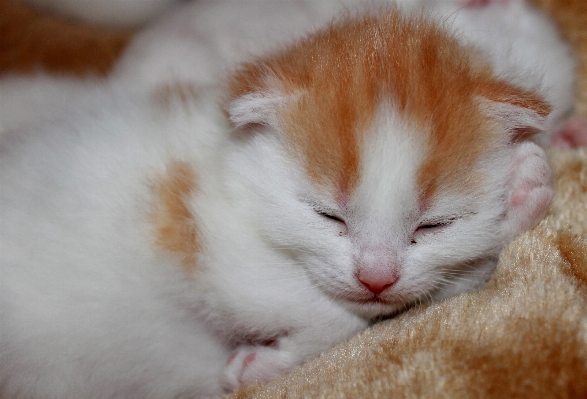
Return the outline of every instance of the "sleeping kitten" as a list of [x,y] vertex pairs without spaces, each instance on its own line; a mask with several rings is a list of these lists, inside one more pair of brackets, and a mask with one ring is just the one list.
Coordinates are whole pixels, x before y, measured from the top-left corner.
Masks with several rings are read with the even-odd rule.
[[541,218],[552,196],[550,170],[543,150],[529,139],[551,125],[551,104],[498,64],[503,60],[472,46],[433,19],[390,8],[346,16],[285,47],[244,63],[227,77],[224,89],[176,83],[131,88],[120,86],[122,74],[92,88],[79,107],[27,128],[22,120],[3,121],[5,128],[0,141],[0,256],[2,268],[0,298],[0,386],[2,398],[146,398],[207,397],[279,375],[367,327],[372,319],[393,314],[422,301],[439,299],[479,287],[490,275],[502,246]]

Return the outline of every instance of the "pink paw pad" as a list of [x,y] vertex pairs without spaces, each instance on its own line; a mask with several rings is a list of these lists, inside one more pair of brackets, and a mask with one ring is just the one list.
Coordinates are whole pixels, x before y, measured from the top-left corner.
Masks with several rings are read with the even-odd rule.
[[236,389],[243,384],[242,378],[245,371],[248,366],[253,363],[257,355],[254,351],[253,347],[243,347],[234,351],[228,359],[226,369],[225,367],[223,382],[224,387],[228,392]]
[[224,389],[228,392],[232,391],[244,385],[249,385],[258,382],[265,382],[287,371],[295,364],[295,360],[288,352],[280,350],[278,338],[265,341],[260,345],[245,345],[237,348],[234,352],[228,359],[224,372],[222,382]]
[[573,148],[583,146],[587,146],[587,118],[578,117],[574,117],[567,120],[561,127],[551,141],[551,145],[566,148]]
[[[257,355],[256,353],[252,353],[248,355],[247,355],[243,361],[243,366],[242,364],[243,371],[254,361]],[[242,373],[241,376],[239,377],[242,377]]]
[[552,198],[552,173],[544,150],[533,142],[527,142],[519,145],[516,151],[510,183],[509,207],[508,212],[509,234],[511,239],[521,232],[534,226],[543,216]]

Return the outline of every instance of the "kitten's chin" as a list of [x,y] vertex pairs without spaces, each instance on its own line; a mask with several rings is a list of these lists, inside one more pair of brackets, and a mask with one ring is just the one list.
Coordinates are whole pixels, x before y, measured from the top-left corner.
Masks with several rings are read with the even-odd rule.
[[406,309],[406,303],[392,302],[376,297],[363,300],[347,300],[345,305],[354,313],[366,319],[371,319],[382,318],[394,315]]

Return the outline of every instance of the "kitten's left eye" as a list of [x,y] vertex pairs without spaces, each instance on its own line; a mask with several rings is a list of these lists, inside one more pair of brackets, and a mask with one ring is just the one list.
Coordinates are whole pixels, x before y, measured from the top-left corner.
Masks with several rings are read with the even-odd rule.
[[413,244],[417,243],[417,238],[425,234],[434,233],[438,232],[451,225],[456,219],[452,218],[453,219],[439,220],[441,221],[425,222],[418,226],[414,232],[411,242]]

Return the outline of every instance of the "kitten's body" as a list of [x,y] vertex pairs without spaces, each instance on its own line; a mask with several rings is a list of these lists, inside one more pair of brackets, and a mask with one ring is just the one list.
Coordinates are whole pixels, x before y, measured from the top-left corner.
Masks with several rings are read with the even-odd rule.
[[[550,125],[548,105],[534,92],[515,87],[494,75],[487,63],[431,22],[405,20],[389,9],[381,17],[361,16],[345,19],[288,48],[243,66],[229,77],[226,92],[203,89],[195,84],[163,84],[170,76],[120,87],[125,75],[123,67],[108,83],[92,86],[90,98],[80,100],[80,109],[25,129],[19,116],[0,118],[5,128],[0,143],[0,252],[2,259],[0,325],[0,386],[2,397],[111,398],[203,397],[280,374],[366,327],[372,318],[389,315],[421,300],[438,299],[480,286],[490,274],[501,248],[513,237],[539,220],[551,196],[549,170],[543,151],[527,138]],[[66,85],[56,90],[79,90]]]
[[[220,392],[220,377],[231,351],[243,342],[254,343],[283,336],[295,331],[306,345],[294,355],[306,358],[364,328],[368,322],[326,298],[289,256],[285,256],[261,239],[249,214],[252,198],[241,197],[240,188],[224,186],[239,184],[237,173],[248,173],[227,164],[226,156],[237,156],[228,139],[229,130],[213,99],[195,100],[184,105],[179,98],[171,111],[158,98],[141,101],[106,89],[97,115],[77,117],[27,132],[9,132],[2,140],[1,208],[2,300],[0,384],[6,397],[136,397],[146,398],[175,397],[182,392],[188,397]],[[198,240],[205,249],[195,265],[185,264],[181,249],[177,255],[166,243],[164,228],[168,202],[158,197],[181,190],[186,169],[198,176],[193,201],[197,211]]]

